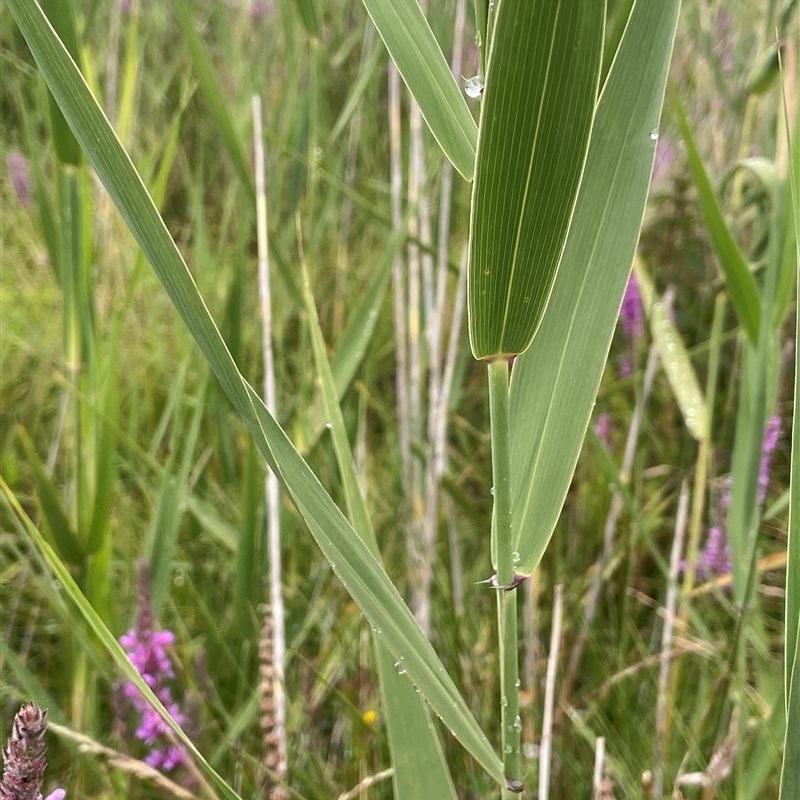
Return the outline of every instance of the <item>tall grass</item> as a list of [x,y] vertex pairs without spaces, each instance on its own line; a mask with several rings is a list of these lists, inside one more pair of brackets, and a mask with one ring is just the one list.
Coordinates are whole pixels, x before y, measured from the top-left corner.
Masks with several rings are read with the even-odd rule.
[[[148,558],[157,627],[173,631],[171,690],[185,721],[163,739],[184,744],[187,762],[168,776],[195,797],[341,797],[431,797],[497,797],[503,773],[555,798],[606,796],[778,797],[786,717],[797,714],[790,643],[797,577],[787,564],[794,278],[797,262],[796,13],[749,4],[684,3],[663,117],[635,160],[615,147],[611,53],[622,38],[631,3],[609,2],[598,106],[557,275],[532,347],[513,364],[509,393],[505,360],[493,363],[491,419],[486,370],[471,357],[463,316],[470,201],[470,126],[452,97],[461,138],[440,132],[391,38],[386,41],[423,112],[417,119],[364,9],[349,3],[176,4],[52,4],[75,12],[53,22],[125,145],[222,336],[211,372],[150,269],[164,252],[142,251],[108,197],[55,108],[15,18],[33,3],[14,0],[3,7],[2,358],[2,731],[26,699],[51,709],[49,780],[74,797],[163,797],[142,763],[148,752],[122,684],[140,681],[116,640],[137,622],[136,562]],[[258,448],[285,484],[279,505],[286,644],[285,690],[288,775],[273,767],[259,724],[264,693],[258,643],[277,561],[266,546],[265,465]],[[262,97],[277,420],[288,436],[285,442],[246,390],[265,382],[257,265],[259,259],[250,103],[254,91]],[[459,82],[487,69],[487,52],[473,47],[475,21],[468,12],[465,55],[459,63],[463,3],[429,6],[430,26]],[[356,608],[371,591],[391,602],[387,581],[346,571],[350,559],[366,573],[380,564],[414,610],[436,651],[396,649],[377,613],[405,636],[412,619],[400,606]],[[601,225],[590,202],[612,158],[648,173],[655,149],[656,168],[643,221],[629,179],[613,184]],[[613,329],[640,227],[638,275],[646,316],[631,336]],[[289,439],[342,510],[301,497],[300,460],[289,461]],[[744,88],[777,28],[787,68]],[[585,253],[617,268],[574,300]],[[26,205],[9,157],[13,149],[25,154],[31,183]],[[711,557],[711,529],[728,537],[731,567]],[[765,473],[765,429],[777,417],[781,426]],[[791,797],[795,751],[789,746],[782,797]],[[517,656],[529,651],[517,708]],[[366,6],[384,38],[380,2]],[[440,725],[442,698],[460,706]],[[487,97],[464,107],[478,122]],[[191,319],[214,341],[197,305]],[[579,363],[576,382],[555,365]],[[502,593],[519,571],[524,588]],[[640,99],[658,117],[660,98]]]

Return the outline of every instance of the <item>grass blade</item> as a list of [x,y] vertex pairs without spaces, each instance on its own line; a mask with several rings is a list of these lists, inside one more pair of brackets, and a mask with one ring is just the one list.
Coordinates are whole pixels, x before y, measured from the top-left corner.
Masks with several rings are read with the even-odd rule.
[[475,358],[488,359],[519,354],[528,348],[542,319],[564,248],[588,149],[598,90],[604,21],[604,3],[588,0],[553,3],[548,0],[505,0],[499,5],[487,75],[472,202],[468,294],[471,345]]
[[439,145],[461,175],[467,180],[472,180],[475,168],[475,157],[477,137],[477,127],[463,95],[451,72],[443,54],[416,0],[363,0],[365,6],[409,90],[418,104],[425,120]]
[[755,281],[743,256],[726,223],[698,151],[681,103],[676,99],[676,106],[679,126],[688,150],[689,162],[698,191],[699,201],[705,224],[710,236],[712,246],[721,266],[733,307],[752,344],[757,345],[761,310],[761,299]]
[[530,575],[544,552],[557,521],[573,475],[608,352],[639,233],[655,150],[651,132],[657,129],[679,9],[678,0],[665,3],[636,3],[599,102],[587,162],[563,259],[539,333],[530,349],[515,362],[511,386],[511,430],[527,432],[525,436],[513,436],[511,455],[514,505],[515,550],[521,555],[516,571]]
[[[373,635],[381,691],[394,773],[395,800],[415,800],[419,798],[457,798],[438,739],[423,701],[406,675],[399,672],[394,657],[377,636]],[[304,293],[316,365],[321,384],[326,416],[329,421],[350,519],[355,529],[378,559],[380,555],[371,521],[360,489],[332,371],[327,356],[306,268],[303,263]]]

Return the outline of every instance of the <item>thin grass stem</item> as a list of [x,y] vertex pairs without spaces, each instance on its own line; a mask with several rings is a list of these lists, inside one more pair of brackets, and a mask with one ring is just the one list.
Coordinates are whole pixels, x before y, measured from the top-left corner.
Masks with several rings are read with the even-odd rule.
[[563,599],[563,585],[556,585],[554,592],[554,600],[551,639],[546,673],[542,735],[539,751],[539,767],[538,800],[548,800],[550,779],[554,697],[560,641]]
[[[275,773],[283,781],[287,773],[286,709],[285,688],[285,657],[286,647],[283,604],[279,506],[280,502],[277,476],[267,467],[265,486],[267,510],[267,531],[270,567],[270,600],[272,619],[272,657],[274,673],[273,699],[275,712],[274,733],[278,758]],[[272,323],[265,174],[265,162],[260,95],[255,94],[252,99],[255,163],[259,294],[262,323],[262,353],[264,361],[264,390],[265,404],[272,415],[277,417],[277,406],[272,338]]]
[[668,729],[667,720],[669,689],[669,677],[672,654],[672,637],[674,628],[678,589],[678,575],[685,531],[688,515],[689,494],[688,485],[684,479],[681,487],[675,524],[675,530],[670,559],[669,580],[666,598],[662,634],[656,714],[656,732],[653,777],[653,793],[657,798],[662,795],[665,760],[667,751],[667,737]]

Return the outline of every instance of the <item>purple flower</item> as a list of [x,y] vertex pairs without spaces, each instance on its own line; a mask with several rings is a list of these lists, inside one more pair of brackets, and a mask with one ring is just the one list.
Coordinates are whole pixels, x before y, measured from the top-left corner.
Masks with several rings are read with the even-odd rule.
[[[169,630],[154,630],[148,566],[143,560],[138,567],[138,596],[139,610],[136,627],[119,638],[133,665],[176,722],[183,726],[186,721],[177,703],[172,700],[171,692],[167,682],[176,677],[166,649],[174,643],[176,636]],[[145,760],[148,764],[164,771],[171,771],[185,762],[185,755],[182,749],[171,743],[171,729],[158,713],[150,705],[135,685],[129,682],[123,686],[123,694],[140,715],[139,723],[133,735],[150,748]]]
[[779,415],[776,415],[771,418],[766,427],[762,449],[762,455],[759,474],[758,495],[758,503],[762,505],[766,497],[769,481],[769,477],[772,453],[776,447],[780,433],[781,419]]
[[698,579],[703,580],[712,577],[728,574],[731,570],[730,545],[722,528],[713,526],[708,532],[705,545],[699,556],[695,568]]
[[624,295],[620,312],[620,321],[624,331],[628,338],[632,338],[635,336],[642,336],[644,333],[644,328],[642,304],[637,281],[635,275],[631,274]]
[[610,419],[608,413],[602,413],[597,418],[594,429],[595,433],[606,448],[610,448]]
[[63,800],[66,796],[66,790],[59,788],[49,794],[44,800]]
[[18,150],[14,150],[9,153],[6,161],[9,175],[19,203],[24,207],[29,206],[31,202],[31,180],[26,159],[22,153]]
[[625,354],[620,358],[619,367],[619,374],[622,379],[631,375],[633,371],[633,367],[632,360],[629,354]]

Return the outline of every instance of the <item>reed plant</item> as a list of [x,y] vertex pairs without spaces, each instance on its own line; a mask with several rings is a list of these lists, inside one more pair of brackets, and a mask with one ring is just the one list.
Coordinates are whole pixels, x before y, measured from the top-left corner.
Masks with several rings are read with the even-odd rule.
[[[41,408],[17,410],[3,446],[4,603],[11,609],[2,641],[4,701],[32,700],[50,711],[68,796],[196,796],[459,798],[537,796],[798,796],[800,721],[797,508],[794,449],[789,464],[785,377],[797,363],[786,350],[798,257],[798,171],[795,3],[737,14],[757,23],[756,57],[732,53],[722,8],[699,0],[683,9],[683,22],[701,33],[677,55],[717,69],[691,73],[696,85],[668,85],[680,2],[505,0],[431,8],[412,0],[364,0],[364,10],[341,3],[254,4],[244,12],[181,0],[173,8],[6,0],[7,97],[33,172],[36,231],[63,322],[60,347],[35,338],[27,354],[53,366],[26,382]],[[728,54],[748,78],[743,129],[734,143],[700,139],[701,97],[728,131],[737,109],[723,89]],[[669,227],[670,201],[692,222],[671,265],[659,238]],[[592,423],[596,402],[615,418],[632,391],[637,397],[627,436]],[[658,185],[660,158],[680,159],[684,172],[669,193]],[[660,289],[688,272],[700,287]],[[628,374],[615,379],[610,354],[622,353]],[[627,334],[622,348],[613,343],[621,306]],[[698,279],[685,252],[709,266]],[[4,396],[26,384],[13,370]]]

